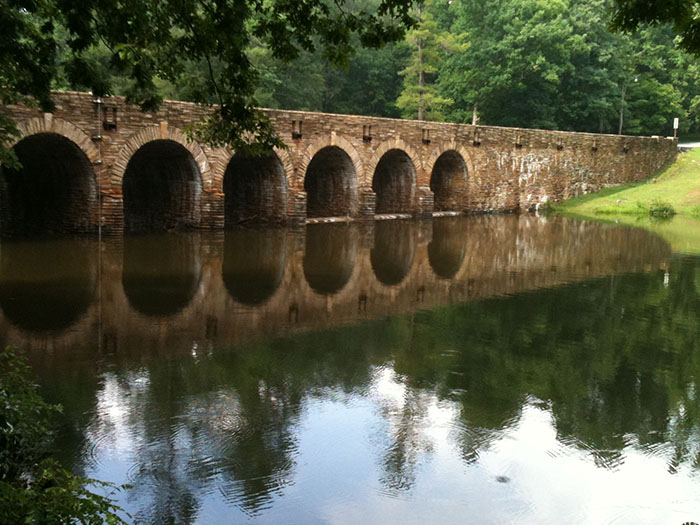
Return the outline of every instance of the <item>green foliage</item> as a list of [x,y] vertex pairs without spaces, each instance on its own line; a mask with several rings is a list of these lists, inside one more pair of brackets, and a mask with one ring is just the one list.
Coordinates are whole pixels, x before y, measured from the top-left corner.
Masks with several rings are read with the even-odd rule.
[[10,347],[0,353],[0,514],[3,523],[31,523],[52,524],[76,522],[90,524],[106,523],[115,524],[124,522],[117,514],[121,509],[113,504],[110,498],[93,493],[85,487],[93,486],[112,491],[117,488],[110,484],[76,476],[62,468],[48,456],[53,418],[62,411],[60,406],[47,404],[40,396],[36,385],[29,380],[29,370],[22,355]]
[[695,54],[700,53],[700,20],[698,16],[698,2],[694,0],[676,0],[671,2],[664,0],[615,0],[612,12],[612,26],[616,29],[629,32],[637,29],[644,24],[670,24],[678,35],[680,45],[685,49]]
[[404,78],[403,90],[397,101],[397,106],[401,109],[403,117],[432,120],[444,120],[442,110],[453,103],[452,99],[440,95],[434,82],[437,77],[439,64],[451,53],[466,51],[466,46],[458,44],[456,38],[446,31],[440,29],[431,12],[435,5],[434,0],[427,0],[418,5],[417,25],[407,33],[406,41],[411,50],[411,54],[407,65],[400,73]]
[[121,91],[129,102],[138,104],[143,110],[153,110],[161,103],[163,84],[185,85],[192,101],[218,104],[213,114],[190,130],[193,135],[212,145],[229,144],[238,149],[256,146],[261,149],[282,145],[271,124],[257,108],[256,90],[260,76],[246,53],[254,39],[268,48],[275,59],[289,61],[298,58],[302,52],[318,52],[333,64],[347,65],[353,51],[353,43],[372,48],[400,39],[411,24],[410,0],[379,0],[368,7],[349,1],[303,0],[272,2],[217,0],[211,2],[199,0],[145,0],[138,2],[43,0],[20,2],[15,0],[0,4],[0,101],[4,104],[35,101],[45,112],[53,109],[49,90],[56,85],[81,86],[100,96]]
[[666,218],[671,217],[677,213],[671,204],[665,201],[659,199],[655,199],[651,201],[648,207],[649,215],[653,217],[662,218]]
[[485,124],[612,133],[622,132],[628,134],[669,135],[674,117],[681,117],[683,132],[698,124],[698,69],[691,59],[678,48],[669,26],[645,27],[636,35],[611,34],[607,29],[609,0],[599,0],[543,2],[539,0],[485,1],[470,0],[459,4],[452,32],[466,32],[470,52],[454,55],[447,60],[439,79],[441,92],[456,102],[447,115],[452,120],[468,122],[476,105]]

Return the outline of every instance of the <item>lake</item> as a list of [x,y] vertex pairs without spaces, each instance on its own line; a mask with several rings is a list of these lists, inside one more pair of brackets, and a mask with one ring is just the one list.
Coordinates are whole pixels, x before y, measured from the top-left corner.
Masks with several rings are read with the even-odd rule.
[[64,414],[54,448],[59,459],[77,473],[131,487],[114,495],[133,523],[655,523],[700,522],[700,257],[676,252],[662,238],[642,229],[534,215],[505,215],[309,225],[301,229],[236,230],[221,234],[172,234],[103,239],[4,240],[0,247],[0,331],[2,343],[24,348],[47,400],[63,404]]

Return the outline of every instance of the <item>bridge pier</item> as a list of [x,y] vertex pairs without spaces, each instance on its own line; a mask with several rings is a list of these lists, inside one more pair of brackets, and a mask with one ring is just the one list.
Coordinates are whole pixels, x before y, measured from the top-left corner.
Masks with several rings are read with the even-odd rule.
[[359,194],[359,207],[358,216],[363,219],[371,219],[375,216],[376,210],[376,194],[370,186],[361,186]]
[[419,186],[416,190],[416,202],[415,215],[420,218],[432,217],[432,214],[435,208],[434,201],[434,195],[430,188],[426,186]]
[[206,191],[202,193],[201,202],[201,220],[198,228],[205,230],[222,230],[225,226],[225,198],[223,194],[211,191]]

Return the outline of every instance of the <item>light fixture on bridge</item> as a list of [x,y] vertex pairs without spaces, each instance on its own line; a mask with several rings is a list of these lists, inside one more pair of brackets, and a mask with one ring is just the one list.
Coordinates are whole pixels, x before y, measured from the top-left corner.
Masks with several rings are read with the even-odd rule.
[[[108,131],[115,131],[117,128],[117,107],[112,107],[110,108],[105,108],[103,115],[103,128]],[[111,119],[108,117],[111,112]]]
[[372,125],[363,125],[363,136],[362,138],[363,142],[368,143],[372,141],[371,126]]
[[593,142],[591,149],[594,152],[598,151],[598,140],[596,139],[594,139]]
[[298,121],[294,120],[292,122],[292,139],[301,139],[302,137],[302,121]]
[[557,140],[556,144],[557,150],[562,150],[563,148],[563,141],[562,137],[558,137]]
[[430,130],[423,128],[422,133],[422,142],[425,144],[430,144],[431,140],[430,139]]
[[520,148],[522,148],[522,134],[517,132],[515,142],[515,147],[519,149]]

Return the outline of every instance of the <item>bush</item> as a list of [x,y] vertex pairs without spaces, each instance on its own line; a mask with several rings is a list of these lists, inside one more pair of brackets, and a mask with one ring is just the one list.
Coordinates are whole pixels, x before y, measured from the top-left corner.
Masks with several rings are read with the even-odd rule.
[[671,217],[676,214],[676,212],[672,205],[668,202],[655,199],[650,203],[649,208],[649,215],[653,217],[662,218],[667,218]]
[[49,454],[52,421],[62,411],[60,406],[47,404],[38,393],[38,387],[29,380],[29,369],[23,356],[11,347],[0,352],[0,524],[30,523],[51,524],[77,523],[94,524],[108,523],[113,524],[125,523],[116,513],[122,510],[114,504],[110,498],[91,493],[86,487],[93,486],[114,490],[120,489],[111,484],[77,476],[62,468]]

